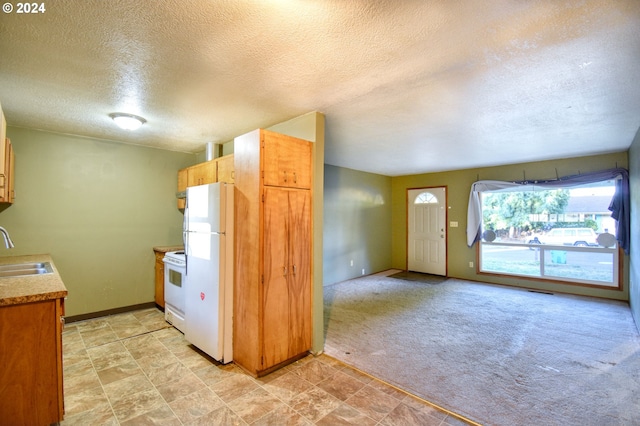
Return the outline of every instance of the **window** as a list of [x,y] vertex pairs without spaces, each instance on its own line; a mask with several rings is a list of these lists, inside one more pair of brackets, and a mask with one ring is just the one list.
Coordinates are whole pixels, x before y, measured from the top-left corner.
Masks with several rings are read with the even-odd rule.
[[607,288],[619,288],[619,252],[616,240],[617,222],[613,218],[609,207],[616,192],[616,179],[607,179],[586,184],[561,186],[556,184],[555,188],[533,185],[517,185],[478,192],[480,211],[479,269],[481,273],[508,275],[556,281]]
[[437,204],[438,202],[437,197],[433,194],[429,192],[423,192],[417,196],[414,202],[414,204]]

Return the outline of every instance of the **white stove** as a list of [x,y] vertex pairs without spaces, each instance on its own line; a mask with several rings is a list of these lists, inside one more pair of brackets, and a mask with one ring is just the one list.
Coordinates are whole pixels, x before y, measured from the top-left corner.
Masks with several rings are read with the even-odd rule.
[[165,267],[164,291],[165,305],[165,320],[184,333],[185,331],[185,288],[184,288],[186,273],[186,257],[184,251],[166,252],[163,260]]

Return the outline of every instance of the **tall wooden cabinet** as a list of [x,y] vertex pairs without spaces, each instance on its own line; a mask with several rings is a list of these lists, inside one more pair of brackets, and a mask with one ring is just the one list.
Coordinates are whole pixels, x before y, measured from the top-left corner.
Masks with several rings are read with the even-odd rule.
[[312,191],[311,142],[260,129],[234,139],[236,232],[235,237],[234,335],[234,362],[255,376],[261,376],[306,355],[311,348],[312,324],[311,311],[312,283]]

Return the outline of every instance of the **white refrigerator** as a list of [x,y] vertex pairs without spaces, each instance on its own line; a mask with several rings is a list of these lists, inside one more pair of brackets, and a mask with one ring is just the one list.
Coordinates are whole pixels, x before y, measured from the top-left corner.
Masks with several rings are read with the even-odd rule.
[[233,278],[233,235],[234,225],[233,198],[234,188],[233,184],[219,182],[187,188],[184,224],[184,238],[186,259],[185,298],[185,339],[218,361],[224,363],[232,362]]

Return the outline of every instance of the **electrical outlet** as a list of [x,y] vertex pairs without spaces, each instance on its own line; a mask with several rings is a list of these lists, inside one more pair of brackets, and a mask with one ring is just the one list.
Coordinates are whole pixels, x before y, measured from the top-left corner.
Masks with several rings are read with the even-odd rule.
[[350,261],[350,266],[353,267],[354,266],[354,262],[352,258]]
[[469,262],[469,267],[472,268],[474,267],[474,262],[470,261],[472,262]]
[[362,275],[365,275],[365,270],[363,267],[362,271]]

